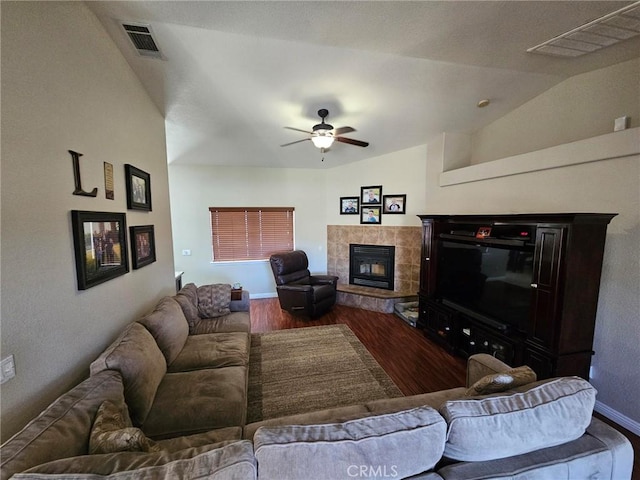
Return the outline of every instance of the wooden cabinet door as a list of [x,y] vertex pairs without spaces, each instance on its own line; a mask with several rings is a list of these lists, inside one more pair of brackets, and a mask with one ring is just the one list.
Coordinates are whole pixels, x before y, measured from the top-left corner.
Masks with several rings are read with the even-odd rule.
[[532,284],[532,301],[531,316],[528,328],[528,336],[530,340],[553,352],[556,341],[556,326],[559,321],[560,279],[563,250],[563,243],[565,232],[564,228],[538,227],[537,232],[536,245],[534,259],[534,268]]

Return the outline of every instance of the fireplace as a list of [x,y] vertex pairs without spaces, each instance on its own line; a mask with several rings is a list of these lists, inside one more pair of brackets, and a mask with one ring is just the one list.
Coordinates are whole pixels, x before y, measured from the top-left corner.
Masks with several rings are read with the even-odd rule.
[[395,246],[350,244],[349,281],[350,284],[373,287],[390,290],[394,290],[394,278]]

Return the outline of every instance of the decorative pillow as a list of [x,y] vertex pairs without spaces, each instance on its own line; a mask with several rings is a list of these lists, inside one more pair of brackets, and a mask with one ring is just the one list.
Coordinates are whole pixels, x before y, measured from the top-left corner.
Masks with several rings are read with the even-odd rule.
[[153,452],[161,451],[161,448],[153,441],[147,438],[141,430],[131,426],[130,422],[127,422],[121,410],[113,403],[109,401],[104,401],[98,409],[90,434],[89,449],[89,454],[95,454],[112,453],[126,451]]
[[212,318],[230,314],[229,306],[231,301],[231,285],[227,284],[214,284],[201,286],[197,288],[198,307],[198,313],[201,318]]
[[529,366],[522,366],[503,372],[485,376],[476,382],[466,391],[465,396],[473,396],[484,395],[501,392],[537,381],[536,373]]
[[[310,425],[262,426],[255,432],[254,439],[255,456],[258,462],[261,478],[285,480],[296,480],[309,477],[311,471],[314,478],[331,479],[365,476],[369,478],[374,471],[387,477],[406,478],[431,469],[441,457],[445,441],[446,426],[441,416],[432,408],[424,406],[396,413],[366,417],[341,423]],[[366,468],[366,474],[362,474],[361,468]]]
[[582,436],[590,423],[597,391],[586,381],[578,377],[563,377],[519,387],[515,392],[503,393],[485,397],[453,400],[445,402],[439,411],[446,421],[448,429],[444,455],[451,459],[462,461],[484,461],[514,456],[570,442]]

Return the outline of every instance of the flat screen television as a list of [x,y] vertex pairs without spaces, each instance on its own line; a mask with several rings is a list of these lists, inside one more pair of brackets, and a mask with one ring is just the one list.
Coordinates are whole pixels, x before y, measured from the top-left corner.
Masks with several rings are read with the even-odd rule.
[[489,325],[502,330],[526,325],[530,313],[534,247],[530,245],[491,245],[487,243],[480,244],[472,241],[441,240],[439,251],[436,296],[445,304]]

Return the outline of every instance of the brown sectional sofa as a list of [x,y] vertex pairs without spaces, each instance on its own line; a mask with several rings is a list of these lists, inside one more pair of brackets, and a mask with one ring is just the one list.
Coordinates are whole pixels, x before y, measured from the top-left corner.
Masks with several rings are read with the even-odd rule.
[[[26,479],[79,478],[152,479],[160,478],[261,479],[419,478],[424,479],[535,478],[630,478],[634,454],[626,437],[591,416],[596,392],[586,381],[574,377],[531,382],[500,393],[466,396],[467,388],[482,379],[514,375],[508,366],[488,355],[474,355],[468,361],[467,386],[439,392],[383,400],[245,424],[250,334],[248,294],[211,318],[202,318],[212,311],[210,303],[199,309],[199,293],[213,298],[212,293],[189,284],[176,296],[163,298],[151,313],[126,327],[116,340],[91,364],[91,377],[57,399],[25,428],[1,446],[0,480],[13,477]],[[140,428],[153,448],[146,451],[117,451],[110,453],[95,450],[94,438],[100,412],[107,403],[121,413],[121,426],[106,433],[108,441],[130,440],[124,433]]]

